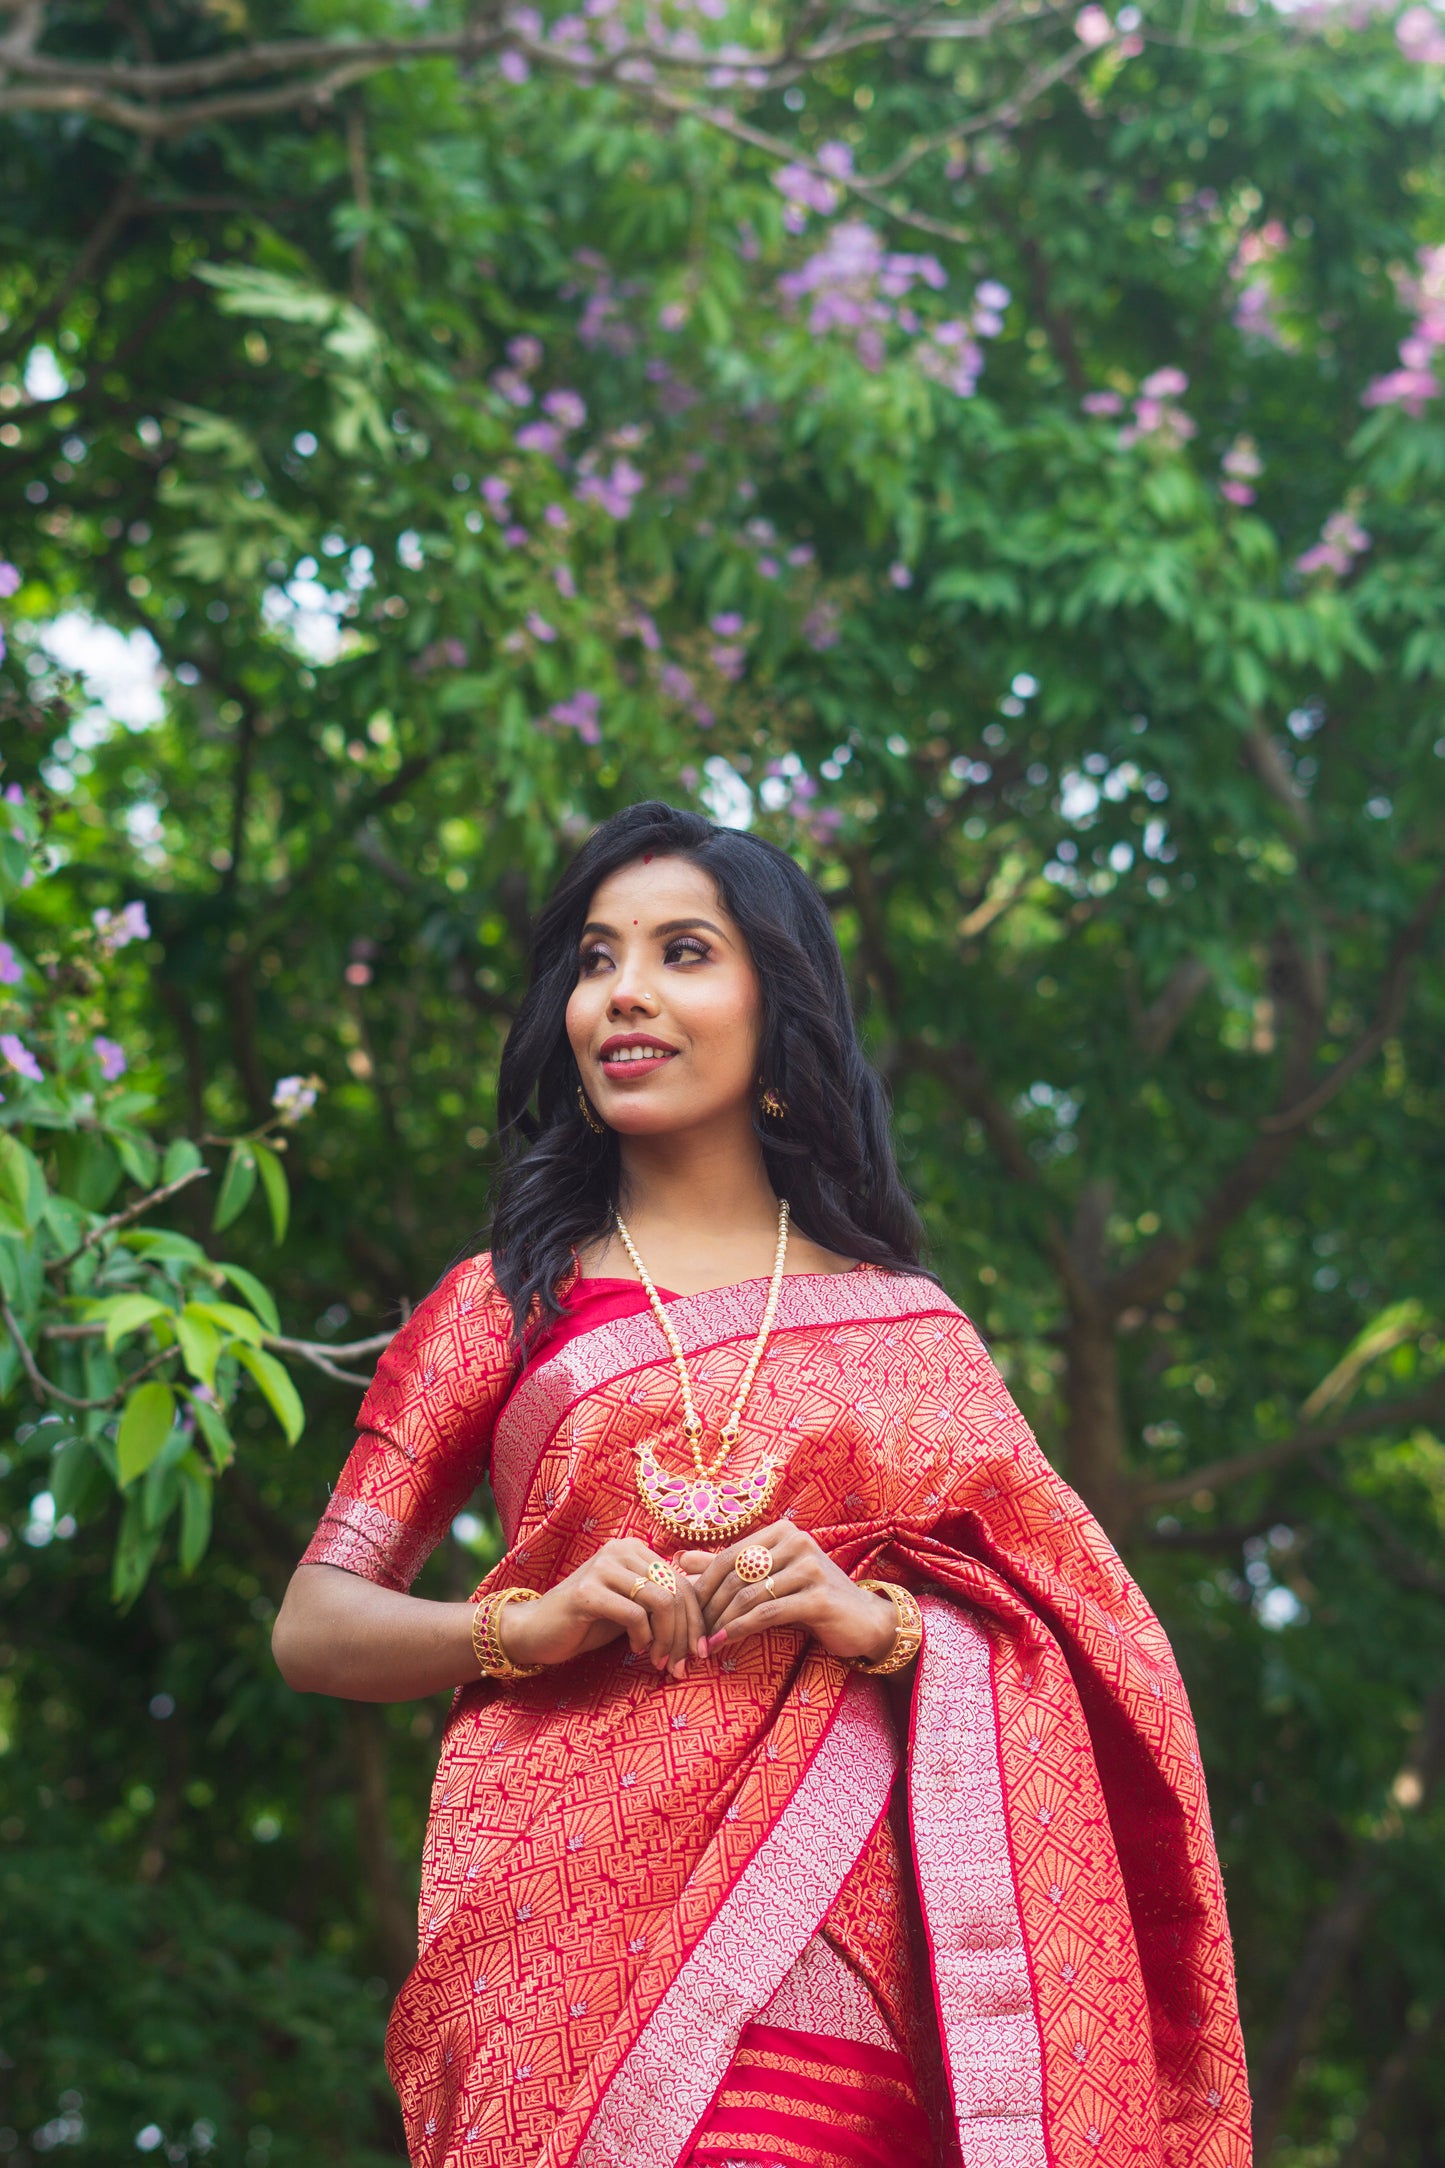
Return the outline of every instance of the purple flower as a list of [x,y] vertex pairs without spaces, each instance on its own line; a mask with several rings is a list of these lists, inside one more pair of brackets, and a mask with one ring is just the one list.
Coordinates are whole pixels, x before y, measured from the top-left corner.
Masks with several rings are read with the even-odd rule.
[[526,627],[533,637],[545,643],[550,643],[557,638],[555,629],[534,609],[527,612],[525,620]]
[[694,697],[695,687],[691,675],[679,665],[669,662],[662,665],[658,680],[660,688],[666,698],[685,704]]
[[913,574],[909,567],[901,561],[895,561],[889,568],[888,576],[890,583],[895,589],[903,590],[913,586]]
[[509,547],[519,547],[526,543],[529,538],[527,529],[519,524],[510,524],[503,530],[501,539]]
[[853,152],[845,142],[834,140],[821,146],[816,155],[816,163],[826,173],[838,180],[845,180],[851,177],[853,170]]
[[560,562],[553,567],[554,583],[560,595],[566,599],[575,599],[577,592],[576,580],[570,565],[564,562]]
[[1188,390],[1189,379],[1186,373],[1176,367],[1166,366],[1152,372],[1140,385],[1140,392],[1146,399],[1162,401],[1182,396]]
[[841,198],[841,192],[834,182],[824,178],[810,168],[799,164],[789,164],[775,170],[771,177],[773,184],[793,206],[800,210],[813,211],[826,216],[836,209]]
[[286,1126],[294,1126],[315,1106],[321,1081],[315,1076],[304,1078],[297,1074],[279,1080],[272,1094],[272,1105],[277,1110]]
[[562,449],[563,441],[562,433],[553,423],[546,421],[537,421],[526,424],[516,432],[515,442],[520,450],[554,456]]
[[808,565],[814,560],[815,552],[811,545],[803,543],[792,546],[787,553],[787,561],[790,566],[801,567]]
[[532,403],[534,395],[532,388],[523,375],[511,368],[495,371],[491,380],[494,387],[509,403],[519,407],[526,407]]
[[1122,412],[1124,403],[1122,396],[1115,391],[1103,390],[1086,394],[1081,401],[1082,410],[1088,415],[1098,417],[1115,416]]
[[581,427],[587,419],[587,407],[578,393],[568,389],[557,389],[547,393],[542,402],[544,411],[553,417],[563,431],[570,431]]
[[499,517],[505,514],[512,487],[511,483],[502,477],[493,475],[483,478],[479,486],[480,493],[494,514]]
[[150,931],[144,902],[132,901],[118,913],[102,908],[93,912],[93,921],[103,953],[110,955],[134,941],[149,938]]
[[1105,9],[1094,0],[1090,0],[1090,4],[1083,7],[1076,17],[1074,24],[1076,35],[1086,47],[1093,49],[1108,43],[1114,35],[1114,26]]
[[770,580],[777,577],[781,569],[778,560],[768,555],[758,557],[756,568],[760,576]]
[[128,1066],[126,1054],[118,1042],[103,1035],[97,1035],[93,1041],[93,1047],[102,1075],[106,1081],[114,1081],[126,1072]]
[[711,630],[721,638],[734,638],[744,631],[744,618],[737,612],[722,612],[713,616],[710,621]]
[[37,1059],[15,1034],[2,1034],[0,1038],[0,1054],[11,1069],[24,1078],[37,1082],[43,1081],[43,1072]]
[[521,86],[529,80],[531,71],[528,62],[521,54],[512,49],[503,50],[498,61],[498,73],[508,82],[516,86]]
[[549,504],[543,514],[546,524],[558,531],[565,532],[569,530],[571,524],[567,511],[559,504]]
[[1395,37],[1400,50],[1407,60],[1426,65],[1445,63],[1445,30],[1431,8],[1420,5],[1407,9],[1399,18],[1395,26]]
[[15,593],[21,585],[22,577],[17,567],[7,560],[0,559],[0,598],[7,598]]
[[661,329],[671,332],[680,330],[686,322],[688,313],[686,304],[680,301],[671,301],[663,305],[659,311],[658,320]]
[[1221,494],[1229,501],[1237,506],[1244,507],[1255,502],[1256,492],[1247,482],[1226,479],[1220,485]]
[[746,666],[746,648],[737,644],[719,644],[711,649],[711,660],[714,667],[727,681],[735,681],[741,677]]
[[634,497],[643,488],[645,478],[630,461],[623,457],[614,461],[609,476],[590,474],[579,482],[576,493],[580,500],[596,502],[614,519],[621,520],[630,514]]
[[600,698],[591,691],[583,690],[553,705],[549,711],[551,718],[562,725],[575,729],[583,742],[592,745],[599,744],[601,737],[599,724]]
[[837,645],[840,638],[839,616],[836,606],[828,599],[816,604],[805,619],[802,628],[803,636],[814,652],[824,652]]
[[20,983],[23,976],[23,968],[14,947],[7,942],[0,941],[0,984],[13,985]]
[[515,368],[525,373],[532,371],[540,365],[544,351],[541,341],[532,335],[524,334],[515,337],[508,342],[506,351]]
[[630,626],[624,625],[623,630],[632,630],[643,646],[650,652],[657,653],[661,648],[661,639],[656,624],[648,613],[638,610],[633,615]]

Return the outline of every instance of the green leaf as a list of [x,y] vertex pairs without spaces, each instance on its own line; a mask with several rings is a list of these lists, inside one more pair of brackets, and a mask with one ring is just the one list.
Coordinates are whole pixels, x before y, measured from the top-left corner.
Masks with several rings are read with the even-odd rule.
[[159,1154],[150,1140],[134,1132],[117,1130],[111,1132],[112,1141],[126,1171],[141,1188],[150,1189],[155,1185],[159,1164]]
[[279,1244],[285,1239],[289,1217],[289,1190],[286,1174],[280,1157],[272,1148],[258,1142],[252,1147],[270,1211],[275,1242]]
[[217,1269],[238,1288],[260,1318],[267,1331],[276,1334],[280,1334],[280,1319],[275,1302],[266,1286],[248,1269],[229,1263],[221,1263]]
[[143,1589],[160,1544],[161,1530],[146,1527],[142,1500],[139,1494],[132,1494],[126,1501],[112,1566],[112,1597],[122,1609],[128,1609]]
[[248,1202],[255,1186],[257,1175],[257,1162],[254,1148],[250,1144],[238,1143],[233,1147],[217,1199],[213,1223],[215,1231],[222,1231],[237,1218]]
[[88,1321],[105,1323],[105,1346],[112,1352],[122,1338],[158,1317],[169,1317],[173,1314],[166,1304],[153,1297],[139,1293],[126,1294],[96,1299],[85,1304],[85,1316]]
[[128,1486],[146,1471],[162,1450],[171,1431],[175,1414],[175,1396],[170,1386],[162,1380],[151,1378],[137,1387],[129,1394],[122,1411],[117,1439],[118,1474],[121,1487]]
[[216,1366],[222,1350],[221,1336],[214,1322],[194,1304],[187,1304],[175,1321],[175,1329],[186,1368],[190,1374],[214,1390]]
[[269,1354],[244,1344],[237,1345],[233,1351],[237,1359],[253,1376],[280,1422],[289,1444],[295,1444],[304,1429],[304,1412],[294,1384],[282,1364]]
[[202,1164],[202,1155],[197,1146],[187,1138],[180,1138],[173,1141],[165,1153],[162,1165],[162,1181],[167,1184],[196,1169]]
[[27,1234],[34,1225],[43,1201],[43,1177],[40,1201],[35,1199],[32,1172],[34,1165],[32,1156],[14,1135],[0,1132],[0,1233]]
[[143,1488],[143,1519],[148,1528],[161,1528],[170,1517],[181,1499],[180,1463],[188,1448],[185,1432],[175,1428],[168,1436],[159,1454],[145,1474]]
[[182,1570],[188,1576],[196,1570],[208,1547],[212,1523],[213,1478],[211,1472],[194,1452],[188,1452],[181,1467],[181,1528],[179,1555]]
[[120,1243],[149,1260],[161,1262],[184,1262],[207,1268],[209,1261],[202,1246],[190,1238],[168,1230],[134,1229],[123,1232],[118,1238]]
[[221,1411],[216,1405],[195,1395],[186,1395],[217,1471],[222,1471],[231,1464],[235,1456],[235,1443]]
[[251,1311],[224,1301],[207,1299],[186,1305],[192,1314],[209,1321],[229,1337],[256,1347],[261,1346],[263,1331],[261,1323]]

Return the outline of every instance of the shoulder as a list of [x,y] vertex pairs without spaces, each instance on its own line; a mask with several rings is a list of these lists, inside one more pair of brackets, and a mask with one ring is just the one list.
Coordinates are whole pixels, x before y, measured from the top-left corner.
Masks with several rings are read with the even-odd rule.
[[943,1317],[968,1323],[958,1305],[939,1282],[922,1272],[908,1272],[863,1262],[841,1277],[843,1284],[853,1284],[879,1305],[879,1315]]
[[498,1286],[489,1252],[456,1263],[410,1313],[384,1352],[376,1375],[417,1370],[431,1377],[459,1370],[504,1374],[511,1368],[513,1333],[510,1307]]

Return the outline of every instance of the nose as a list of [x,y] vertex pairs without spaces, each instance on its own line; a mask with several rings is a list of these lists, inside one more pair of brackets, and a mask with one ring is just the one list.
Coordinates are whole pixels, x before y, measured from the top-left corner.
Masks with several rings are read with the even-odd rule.
[[615,1018],[639,1015],[650,1017],[660,1012],[660,1003],[649,982],[646,964],[643,959],[624,960],[611,989],[608,1007],[609,1016]]

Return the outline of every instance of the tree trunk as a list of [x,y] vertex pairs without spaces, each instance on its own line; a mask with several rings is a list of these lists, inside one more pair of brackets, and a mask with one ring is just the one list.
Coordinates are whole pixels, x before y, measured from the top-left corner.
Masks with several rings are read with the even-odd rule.
[[384,1719],[380,1708],[370,1704],[346,1704],[347,1729],[355,1789],[358,1848],[363,1874],[373,1900],[378,1941],[386,1977],[396,1990],[417,1961],[416,1909],[406,1890],[393,1847],[390,1828]]

